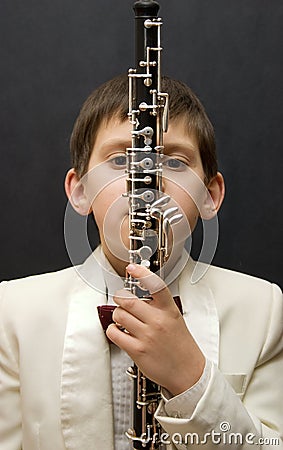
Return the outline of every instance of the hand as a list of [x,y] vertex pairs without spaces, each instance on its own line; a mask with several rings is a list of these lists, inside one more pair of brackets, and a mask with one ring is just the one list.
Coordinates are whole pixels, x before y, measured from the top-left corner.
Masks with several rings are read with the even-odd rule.
[[[142,301],[128,291],[124,290],[117,291],[114,300],[118,305],[113,314],[113,319],[116,323],[109,326],[106,332],[108,338],[119,347],[127,352],[146,377],[164,387],[174,396],[186,390],[195,384],[202,374],[205,363],[205,358],[190,333],[181,314],[176,306],[169,290],[161,279],[146,268],[140,265],[130,264],[127,268],[128,273],[140,281],[143,287],[151,292],[152,301]],[[121,327],[128,331],[123,331]]]

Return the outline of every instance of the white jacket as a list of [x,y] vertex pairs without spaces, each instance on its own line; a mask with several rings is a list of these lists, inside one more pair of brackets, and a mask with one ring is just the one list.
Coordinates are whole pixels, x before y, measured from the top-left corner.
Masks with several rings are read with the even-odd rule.
[[[0,450],[113,450],[113,419],[109,347],[97,315],[97,305],[105,303],[104,293],[92,289],[78,274],[75,267],[57,272],[2,283],[0,287]],[[207,343],[218,338],[218,334],[210,315],[216,310],[219,322],[218,363],[214,365],[212,375],[207,390],[190,418],[168,417],[161,401],[157,416],[165,431],[178,449],[186,449],[185,438],[200,439],[188,448],[200,449],[200,440],[206,442],[203,448],[234,448],[252,449],[251,440],[258,444],[265,438],[265,445],[255,445],[257,449],[282,449],[283,421],[283,313],[282,294],[278,287],[259,279],[211,266],[199,282],[191,284],[192,263],[191,259],[180,276],[179,290],[183,305],[185,320],[189,320],[191,299],[201,305],[204,297],[213,308],[199,309],[203,317],[203,329],[198,332],[199,336],[205,334]],[[224,443],[223,432],[221,442],[216,443],[208,434],[224,427],[223,422],[231,433],[241,433],[242,445],[228,443],[228,432]],[[281,436],[280,442],[273,447],[267,440]],[[177,444],[183,438],[183,444]]]

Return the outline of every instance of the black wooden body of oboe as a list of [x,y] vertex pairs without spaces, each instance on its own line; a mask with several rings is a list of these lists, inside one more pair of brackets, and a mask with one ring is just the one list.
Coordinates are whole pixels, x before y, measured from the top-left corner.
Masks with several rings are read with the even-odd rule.
[[[166,206],[170,198],[162,193],[163,132],[166,131],[168,115],[168,95],[161,90],[161,50],[160,33],[162,22],[157,16],[160,4],[152,0],[139,0],[134,5],[136,27],[135,31],[136,47],[135,68],[129,70],[129,119],[132,125],[132,142],[131,147],[127,149],[127,196],[129,200],[129,238],[130,244],[129,261],[146,267],[162,276],[162,268],[168,254],[167,241],[167,225],[169,219],[166,215]],[[145,377],[135,365],[126,372],[133,378],[134,388],[133,411],[133,426],[125,433],[132,441],[134,449],[161,449],[162,445],[160,437],[162,430],[154,415],[160,400],[160,387]],[[127,274],[125,283],[125,287],[141,299],[136,301],[147,301],[150,297],[150,293],[141,289],[137,280]]]

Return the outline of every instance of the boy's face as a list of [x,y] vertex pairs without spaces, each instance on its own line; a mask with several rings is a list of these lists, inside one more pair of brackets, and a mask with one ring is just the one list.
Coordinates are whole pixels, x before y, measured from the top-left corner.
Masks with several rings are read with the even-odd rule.
[[[88,173],[85,179],[86,192],[90,201],[93,214],[99,230],[102,245],[105,253],[113,264],[113,258],[119,260],[128,260],[128,199],[122,195],[126,193],[125,156],[125,148],[131,146],[131,124],[127,121],[121,122],[114,118],[106,124],[102,123],[98,132],[88,167]],[[205,176],[197,143],[193,135],[188,135],[182,118],[171,122],[167,133],[164,133],[165,158],[163,166],[163,191],[171,197],[170,206],[178,206],[184,217],[181,224],[173,226],[173,234],[175,238],[175,242],[183,245],[185,240],[194,228],[200,213],[203,204],[209,195],[204,183]],[[212,203],[209,199],[211,208]]]

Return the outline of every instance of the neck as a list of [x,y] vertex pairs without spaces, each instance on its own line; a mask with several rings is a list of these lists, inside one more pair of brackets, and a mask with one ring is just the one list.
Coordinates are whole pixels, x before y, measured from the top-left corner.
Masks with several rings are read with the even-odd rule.
[[107,258],[111,265],[120,277],[124,277],[126,273],[126,268],[129,263],[130,262],[119,259],[112,254],[107,247],[103,242],[101,243],[103,251],[106,257]]
[[[106,257],[112,266],[119,276],[124,277],[126,273],[126,268],[130,261],[121,260],[111,253],[105,242],[102,241],[101,243],[103,251]],[[174,245],[173,251],[171,252],[170,257],[164,266],[164,271],[163,278],[166,279],[172,271],[175,266],[180,259],[184,248],[184,241]]]

